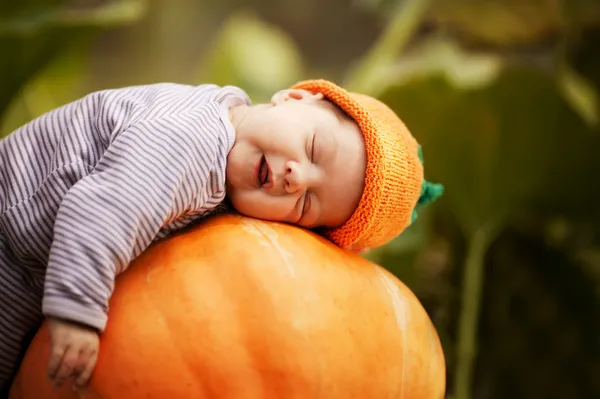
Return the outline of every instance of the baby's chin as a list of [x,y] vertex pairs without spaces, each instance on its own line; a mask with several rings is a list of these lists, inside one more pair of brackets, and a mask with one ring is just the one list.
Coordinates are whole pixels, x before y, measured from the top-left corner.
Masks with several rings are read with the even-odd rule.
[[226,197],[229,204],[236,212],[242,215],[247,216],[254,217],[248,213],[248,208],[245,202],[241,199],[239,195],[238,196],[239,191],[234,187],[230,184],[226,184]]
[[238,190],[243,188],[243,181],[241,181],[241,176],[240,169],[242,169],[240,166],[236,165],[236,159],[235,155],[231,155],[231,151],[227,159],[225,171],[225,175],[226,183],[227,190]]
[[225,171],[226,186],[228,187],[232,184],[231,181],[233,173],[232,169],[230,166],[229,160],[227,160],[227,165]]

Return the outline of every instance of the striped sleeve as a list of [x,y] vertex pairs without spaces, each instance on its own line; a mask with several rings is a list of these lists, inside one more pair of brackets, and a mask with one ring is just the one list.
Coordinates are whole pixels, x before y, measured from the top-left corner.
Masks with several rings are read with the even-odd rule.
[[219,115],[219,104],[209,103],[191,113],[135,123],[115,139],[93,171],[70,188],[60,204],[54,228],[54,236],[50,251],[44,290],[43,311],[45,315],[66,319],[85,324],[102,331],[106,324],[109,299],[113,291],[115,276],[119,273],[152,242],[163,226],[183,216],[187,217],[216,205],[224,195],[224,173],[219,170],[224,164],[228,147],[228,139]]

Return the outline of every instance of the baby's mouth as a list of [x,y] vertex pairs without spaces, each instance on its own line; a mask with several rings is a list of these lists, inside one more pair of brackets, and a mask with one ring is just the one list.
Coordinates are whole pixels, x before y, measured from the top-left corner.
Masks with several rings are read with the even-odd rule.
[[270,174],[270,170],[267,162],[265,157],[263,155],[260,161],[260,164],[258,170],[257,176],[258,186],[262,187],[268,183],[270,179],[269,180]]

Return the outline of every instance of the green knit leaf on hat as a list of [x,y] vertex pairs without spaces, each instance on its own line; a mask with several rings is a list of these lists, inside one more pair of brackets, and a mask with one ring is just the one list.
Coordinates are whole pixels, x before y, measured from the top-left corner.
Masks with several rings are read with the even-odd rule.
[[[420,205],[426,205],[430,204],[434,202],[442,195],[444,190],[444,186],[440,184],[428,182],[427,180],[424,180],[423,184],[422,184],[420,197],[417,204]],[[418,155],[421,162],[424,166],[424,161],[423,152],[420,144],[418,147]],[[413,220],[417,217],[413,215]]]
[[427,205],[432,203],[436,201],[442,195],[445,187],[441,184],[428,182],[427,180],[424,180],[421,191],[421,195],[418,201],[418,205]]
[[[443,184],[432,183],[424,180],[421,191],[421,195],[417,203],[417,206],[425,206],[430,204],[436,201],[443,194],[444,188]],[[418,218],[418,214],[415,206],[412,215],[411,220],[411,224]]]
[[[425,206],[430,204],[434,202],[439,198],[440,198],[444,191],[444,187],[442,184],[434,183],[424,180],[422,185],[421,190],[420,198],[418,199],[417,206]],[[419,144],[418,151],[418,155],[420,160],[422,164],[424,164],[424,160],[422,148]],[[412,212],[411,223],[412,223],[418,218],[418,214],[416,208]]]

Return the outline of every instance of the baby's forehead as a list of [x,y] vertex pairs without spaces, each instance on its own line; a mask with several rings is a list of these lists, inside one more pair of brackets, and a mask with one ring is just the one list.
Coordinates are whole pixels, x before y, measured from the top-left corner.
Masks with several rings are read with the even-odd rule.
[[311,101],[310,104],[326,111],[331,112],[341,121],[352,121],[349,115],[344,112],[340,107],[330,100],[326,98],[316,101]]

